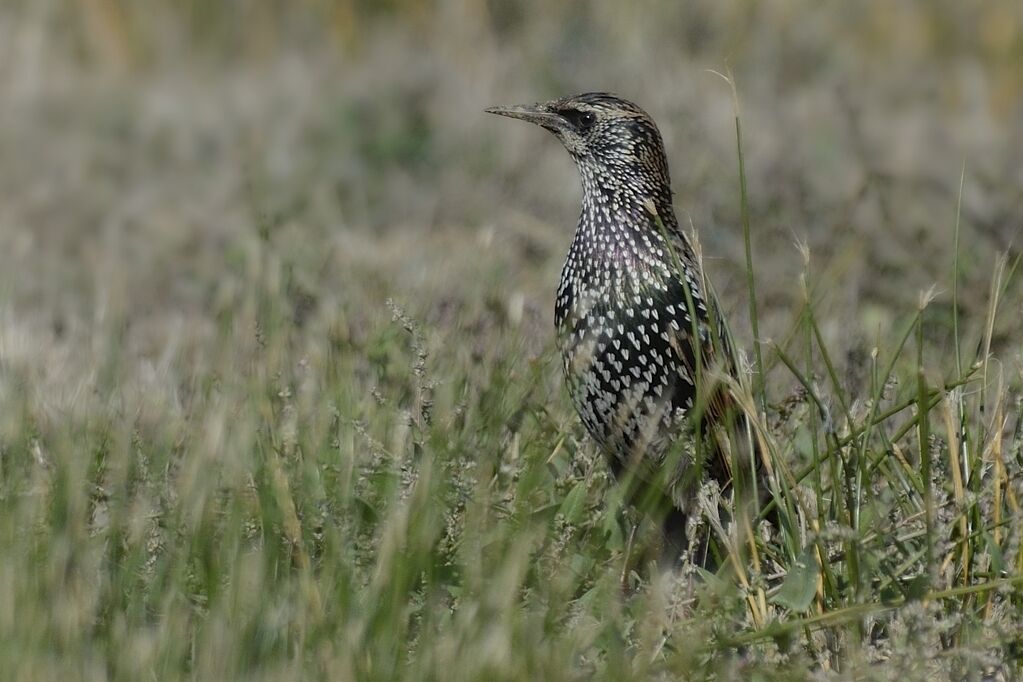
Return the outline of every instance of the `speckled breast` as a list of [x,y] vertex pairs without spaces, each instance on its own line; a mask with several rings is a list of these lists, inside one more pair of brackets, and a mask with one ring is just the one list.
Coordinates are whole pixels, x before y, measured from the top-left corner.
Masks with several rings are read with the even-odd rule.
[[[695,381],[688,368],[695,367],[691,320],[684,285],[667,263],[646,267],[596,268],[586,267],[570,256],[564,269],[556,303],[556,322],[567,382],[574,404],[587,430],[608,454],[624,464],[643,458],[659,459],[680,431],[695,396]],[[703,312],[703,301],[698,292],[692,304]]]

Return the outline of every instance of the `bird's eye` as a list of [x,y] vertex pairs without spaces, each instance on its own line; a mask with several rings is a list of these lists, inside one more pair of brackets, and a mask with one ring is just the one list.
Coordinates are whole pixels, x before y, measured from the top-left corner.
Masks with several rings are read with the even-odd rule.
[[560,113],[580,132],[587,132],[593,125],[596,121],[596,117],[594,113],[590,111],[565,110]]

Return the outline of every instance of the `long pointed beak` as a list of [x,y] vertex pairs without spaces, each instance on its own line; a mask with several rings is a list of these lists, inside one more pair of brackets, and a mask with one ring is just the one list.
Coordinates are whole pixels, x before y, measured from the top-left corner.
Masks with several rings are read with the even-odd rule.
[[484,112],[524,120],[548,128],[556,127],[562,120],[561,116],[546,109],[543,104],[528,105],[500,106],[486,108]]

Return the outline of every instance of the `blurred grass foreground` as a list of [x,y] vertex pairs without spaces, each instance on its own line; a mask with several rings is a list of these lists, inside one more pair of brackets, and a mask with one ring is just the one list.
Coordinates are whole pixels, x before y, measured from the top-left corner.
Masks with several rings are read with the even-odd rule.
[[[1023,4],[1011,1],[589,3],[453,1],[171,2],[7,0],[0,4],[0,671],[2,679],[218,679],[1016,679],[1023,671],[1023,466],[1019,234],[1023,213]],[[649,529],[623,505],[565,397],[550,324],[554,288],[579,204],[577,181],[566,154],[536,130],[488,121],[481,109],[586,90],[613,90],[649,109],[666,137],[679,210],[699,235],[708,270],[746,353],[752,353],[732,93],[709,69],[734,72],[739,92],[764,377],[761,435],[770,453],[783,528],[702,525],[702,531],[743,559],[719,575],[661,574],[648,564]]]

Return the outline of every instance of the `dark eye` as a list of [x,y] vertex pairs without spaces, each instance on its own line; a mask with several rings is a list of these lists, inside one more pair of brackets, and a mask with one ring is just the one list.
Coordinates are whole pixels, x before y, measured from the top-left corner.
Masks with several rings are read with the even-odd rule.
[[575,128],[581,132],[586,132],[593,126],[596,121],[596,117],[594,113],[590,111],[565,110],[561,112],[563,117],[569,121]]

